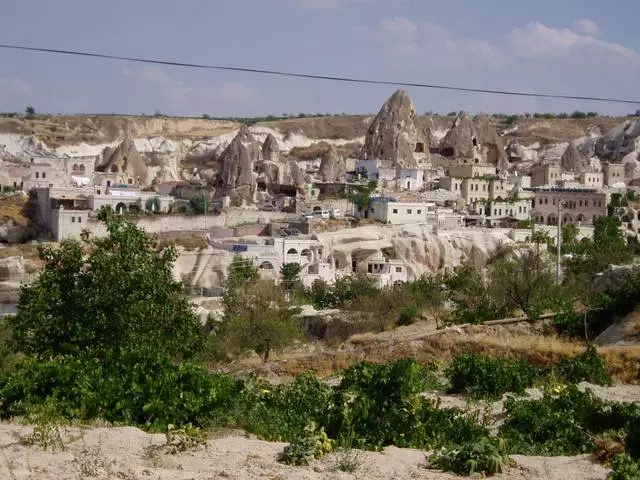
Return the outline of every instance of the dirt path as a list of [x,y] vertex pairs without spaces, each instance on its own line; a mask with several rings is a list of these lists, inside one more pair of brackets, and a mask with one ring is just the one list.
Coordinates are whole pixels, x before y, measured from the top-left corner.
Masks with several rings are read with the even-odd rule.
[[[452,475],[426,470],[423,466],[424,454],[419,451],[391,447],[382,452],[360,452],[361,466],[352,474],[336,471],[337,456],[332,455],[308,467],[289,467],[278,463],[276,459],[285,444],[264,442],[237,435],[210,440],[205,448],[176,455],[159,452],[153,453],[153,446],[160,447],[165,443],[164,435],[149,435],[135,428],[95,428],[84,430],[71,429],[65,437],[67,450],[55,453],[44,451],[39,447],[23,445],[22,438],[31,432],[31,427],[9,424],[0,424],[0,478],[10,480],[75,480],[87,478],[137,480],[164,480],[265,479],[271,480],[360,479],[426,479],[441,480],[459,478]],[[551,480],[582,479],[605,480],[608,470],[592,463],[587,456],[546,458],[513,456],[518,465],[507,473],[493,478],[504,479],[542,479]]]

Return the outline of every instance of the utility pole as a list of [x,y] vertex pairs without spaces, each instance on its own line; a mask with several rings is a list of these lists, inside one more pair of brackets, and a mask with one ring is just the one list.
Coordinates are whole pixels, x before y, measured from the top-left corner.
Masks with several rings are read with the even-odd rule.
[[557,207],[558,207],[557,240],[557,247],[556,270],[556,283],[559,285],[561,281],[561,259],[562,237],[562,199],[559,197]]

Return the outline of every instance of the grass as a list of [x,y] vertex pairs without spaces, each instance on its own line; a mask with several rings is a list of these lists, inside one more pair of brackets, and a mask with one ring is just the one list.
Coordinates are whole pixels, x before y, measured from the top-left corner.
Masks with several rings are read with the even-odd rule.
[[164,248],[170,245],[181,247],[188,251],[199,250],[204,249],[208,247],[207,241],[203,235],[192,234],[191,235],[164,237],[158,237],[159,247]]
[[[508,326],[494,326],[490,327],[472,326],[458,333],[454,331],[435,332],[423,322],[406,328],[403,332],[397,330],[380,334],[371,333],[355,335],[338,348],[309,354],[299,353],[283,354],[273,367],[280,375],[293,376],[307,370],[312,370],[322,377],[329,377],[363,360],[375,363],[385,363],[403,358],[412,357],[423,363],[435,360],[450,362],[455,354],[462,351],[512,359],[525,358],[535,365],[545,366],[564,358],[577,357],[585,351],[584,343],[555,336],[550,336],[530,331],[532,327],[526,324]],[[596,349],[606,359],[607,373],[617,382],[635,384],[639,382],[640,346],[603,346]]]
[[21,256],[27,259],[39,259],[39,251],[38,251],[40,244],[38,243],[26,243],[24,244],[9,245],[0,249],[0,258],[4,258],[16,256]]

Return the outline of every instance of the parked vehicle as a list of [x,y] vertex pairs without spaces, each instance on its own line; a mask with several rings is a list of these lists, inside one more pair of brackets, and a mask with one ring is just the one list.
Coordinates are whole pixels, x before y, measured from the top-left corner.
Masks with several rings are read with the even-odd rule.
[[314,216],[317,218],[329,219],[331,216],[330,212],[327,210],[320,210],[314,212]]
[[331,218],[336,219],[341,218],[343,217],[342,212],[338,209],[335,209],[331,210]]

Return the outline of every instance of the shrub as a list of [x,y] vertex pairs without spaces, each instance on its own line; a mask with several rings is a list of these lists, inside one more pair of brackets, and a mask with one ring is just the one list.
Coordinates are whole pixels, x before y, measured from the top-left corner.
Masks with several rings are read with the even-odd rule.
[[417,448],[439,447],[471,440],[487,432],[473,419],[457,409],[439,409],[439,402],[425,398],[419,394],[430,388],[442,389],[433,367],[423,367],[413,360],[405,359],[387,365],[358,364],[345,371],[341,383],[336,392],[335,409],[329,431],[332,438],[340,438],[348,435],[352,437],[353,446],[377,449],[389,445]]
[[293,382],[273,387],[253,377],[246,381],[244,390],[236,404],[237,425],[262,438],[273,441],[292,441],[301,434],[305,427],[310,421],[322,426],[328,423],[329,413],[333,404],[333,390],[325,383],[320,380],[311,372],[306,372],[297,376]]
[[613,469],[608,479],[611,480],[640,480],[640,463],[634,460],[628,455],[623,453],[617,456],[614,460],[612,465]]
[[450,393],[465,393],[475,398],[489,398],[493,399],[500,398],[504,392],[524,393],[525,388],[531,387],[538,370],[525,359],[514,361],[507,361],[497,358],[492,358],[475,354],[458,354],[454,358],[452,363],[447,372],[451,384]]
[[333,443],[327,436],[322,427],[318,429],[313,421],[306,427],[301,435],[295,438],[293,442],[286,446],[279,458],[279,461],[290,465],[301,466],[309,465],[313,460],[322,458],[326,454],[331,452],[333,448]]
[[576,358],[561,359],[551,367],[552,374],[568,383],[578,383],[584,381],[599,385],[612,385],[611,377],[607,374],[605,361],[597,352],[593,345],[589,345],[584,353]]
[[407,307],[399,314],[396,324],[399,326],[406,326],[414,324],[419,314],[418,310],[414,307]]
[[438,453],[431,455],[427,458],[427,464],[428,468],[434,468],[449,472],[467,476],[480,474],[490,476],[498,473],[502,473],[513,462],[507,454],[507,449],[503,440],[491,437],[484,437],[473,442],[467,443],[456,449],[446,449]]
[[167,426],[166,439],[166,445],[170,454],[176,454],[190,450],[206,444],[206,440],[202,431],[198,428],[188,424],[181,428],[177,428],[171,424]]
[[560,394],[546,392],[541,400],[519,400],[512,397],[505,402],[507,418],[499,430],[500,436],[506,440],[512,453],[547,456],[564,455],[568,456],[593,452],[596,446],[588,431],[591,422],[601,411],[604,404],[589,393],[580,392],[575,386],[569,386]]
[[27,360],[13,372],[0,377],[0,417],[24,416],[48,403],[54,406],[63,418],[83,420],[99,419],[165,431],[169,424],[185,425],[191,423],[195,425],[206,425],[218,418],[224,418],[241,386],[229,377],[213,374],[200,367],[190,364],[175,365],[165,358],[135,355],[128,354],[103,364],[95,360],[60,358],[45,362]]

